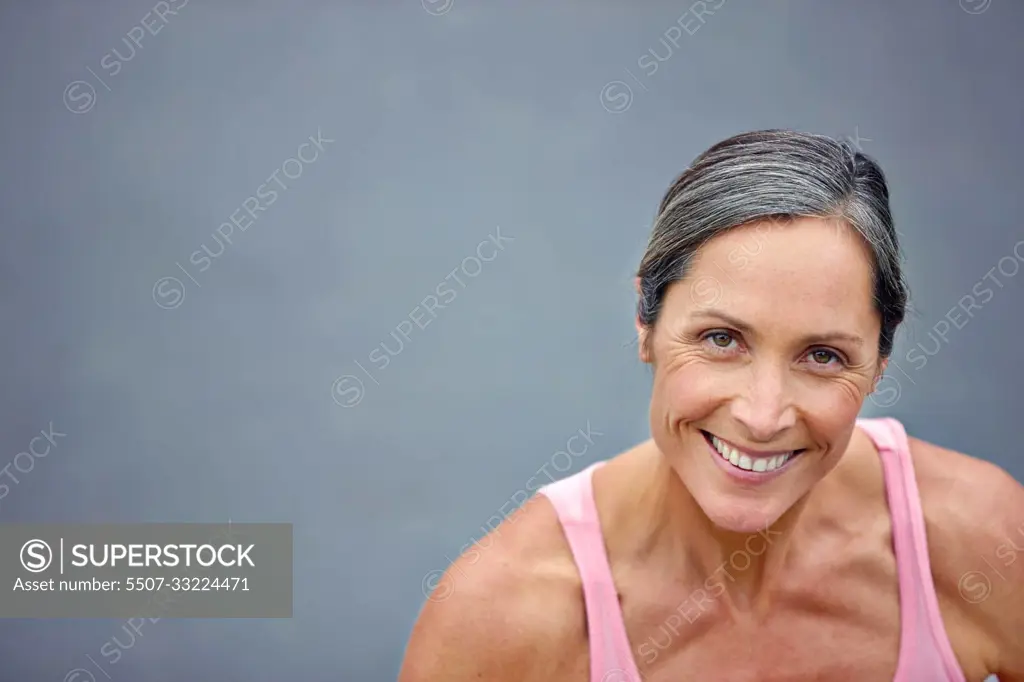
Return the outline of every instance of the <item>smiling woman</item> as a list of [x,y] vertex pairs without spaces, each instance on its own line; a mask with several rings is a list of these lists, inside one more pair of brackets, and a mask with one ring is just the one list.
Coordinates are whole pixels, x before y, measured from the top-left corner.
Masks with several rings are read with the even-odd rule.
[[885,370],[908,299],[885,179],[877,164],[850,145],[812,134],[764,130],[724,140],[697,158],[665,194],[637,277],[639,354],[654,369],[650,414],[651,439],[614,458],[542,488],[536,502],[494,532],[490,552],[472,567],[462,556],[452,565],[461,581],[449,599],[428,602],[415,626],[400,681],[527,680],[614,682],[687,679],[978,682],[995,673],[1004,682],[1024,681],[1024,562],[1005,563],[998,582],[984,581],[977,565],[1024,522],[1024,487],[992,464],[909,437],[895,419],[859,419],[859,412]]

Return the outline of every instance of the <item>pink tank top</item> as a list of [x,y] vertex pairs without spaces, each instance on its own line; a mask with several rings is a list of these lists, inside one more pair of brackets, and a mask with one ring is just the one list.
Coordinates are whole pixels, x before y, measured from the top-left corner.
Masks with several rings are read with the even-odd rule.
[[[892,524],[894,553],[897,561],[901,615],[901,636],[895,682],[967,682],[955,657],[941,618],[930,568],[923,516],[906,433],[901,423],[894,419],[858,419],[857,425],[868,434],[880,452]],[[607,555],[593,494],[591,475],[603,462],[599,462],[578,473],[545,486],[538,491],[551,501],[562,525],[582,580],[589,636],[591,682],[641,682],[641,677],[630,646]]]

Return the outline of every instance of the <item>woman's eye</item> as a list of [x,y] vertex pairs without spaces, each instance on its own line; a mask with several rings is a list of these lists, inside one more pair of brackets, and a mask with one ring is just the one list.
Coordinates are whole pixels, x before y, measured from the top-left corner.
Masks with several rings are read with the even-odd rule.
[[828,365],[831,360],[842,361],[840,357],[835,352],[823,349],[818,349],[811,352],[810,354],[816,364],[824,365]]
[[728,349],[734,341],[734,339],[731,334],[724,332],[714,332],[707,335],[705,339],[710,340],[715,347],[719,349]]

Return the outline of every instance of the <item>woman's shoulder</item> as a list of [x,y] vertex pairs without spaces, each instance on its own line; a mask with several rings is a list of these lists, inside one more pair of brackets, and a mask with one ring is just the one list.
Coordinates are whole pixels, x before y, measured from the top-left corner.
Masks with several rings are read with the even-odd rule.
[[[930,547],[944,548],[949,558],[965,562],[978,562],[993,555],[1000,543],[1018,534],[1018,529],[1024,529],[1024,487],[1001,467],[993,463],[916,438],[909,437],[910,450]],[[1019,565],[1024,568],[1024,556]]]
[[1024,487],[1003,468],[991,462],[913,437],[908,437],[916,479],[927,521],[942,522],[944,527],[955,533],[966,534],[978,539],[991,539],[1000,535],[1015,533],[1018,526],[1024,524]]
[[[1001,467],[993,463],[916,438],[909,438],[910,449],[921,500],[933,579],[940,601],[956,609],[966,621],[973,623],[996,657],[1000,652],[1021,650],[1020,632],[1024,632],[1024,595],[1019,586],[1024,582],[1024,487]],[[1016,642],[1006,641],[1010,637],[1018,638]]]
[[415,624],[406,653],[401,682],[431,682],[449,679],[475,679],[514,680],[529,679],[539,664],[550,660],[552,668],[574,665],[571,653],[574,649],[585,651],[585,621],[580,578],[553,506],[543,495],[536,495],[494,529],[461,554],[437,582]]

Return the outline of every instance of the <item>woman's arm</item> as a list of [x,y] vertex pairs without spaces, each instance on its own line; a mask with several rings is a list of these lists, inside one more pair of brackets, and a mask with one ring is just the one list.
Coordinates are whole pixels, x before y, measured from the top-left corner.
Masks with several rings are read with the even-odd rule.
[[1000,682],[1024,682],[1024,487],[1000,469],[986,483],[991,503],[988,513],[992,516],[992,527],[995,532],[987,539],[985,549],[992,554],[991,560],[1002,576],[992,579],[992,595],[982,604],[989,608],[983,609],[986,623],[998,651],[998,666],[995,672]]
[[444,601],[427,601],[415,624],[407,647],[398,682],[477,682],[484,680],[511,682],[527,679],[526,654],[532,646],[528,604],[514,604],[503,598],[507,588],[501,576],[482,576],[477,579],[468,579],[458,574],[459,569],[457,561],[439,583],[442,589],[451,584],[457,585],[455,591]]
[[442,577],[420,613],[408,643],[398,682],[547,682],[586,679],[586,635],[578,575],[550,503],[543,498],[532,501],[458,558]]
[[969,650],[977,654],[990,674],[996,674],[1001,682],[1024,682],[1024,487],[997,465],[912,438],[911,446],[927,522],[932,568],[937,587],[968,626],[971,633]]

